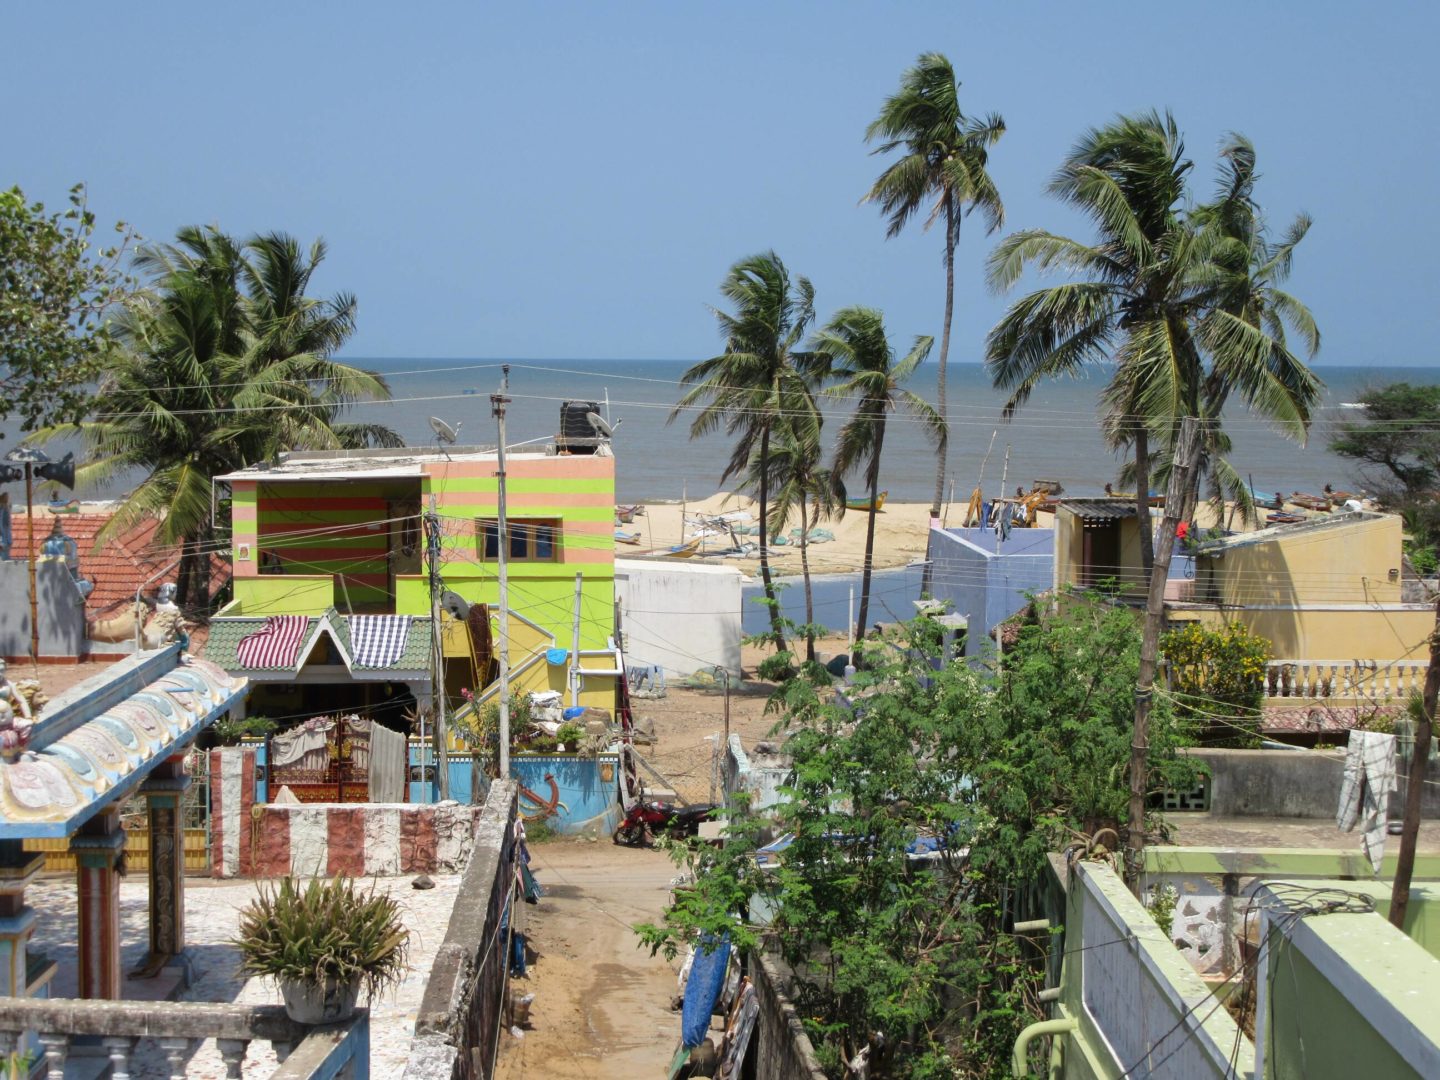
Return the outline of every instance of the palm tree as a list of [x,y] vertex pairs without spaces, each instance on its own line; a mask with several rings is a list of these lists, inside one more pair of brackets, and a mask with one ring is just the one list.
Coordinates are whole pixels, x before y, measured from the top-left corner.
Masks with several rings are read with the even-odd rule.
[[882,312],[872,308],[854,306],[841,309],[813,338],[811,348],[838,382],[825,392],[834,397],[855,397],[855,411],[840,431],[832,471],[836,479],[842,479],[863,463],[865,484],[870,498],[858,622],[854,634],[859,641],[867,624],[881,462],[888,413],[904,409],[922,422],[937,442],[943,437],[946,425],[942,414],[917,394],[902,386],[929,354],[934,338],[918,335],[910,352],[897,361],[884,327]]
[[808,549],[810,528],[824,519],[844,514],[844,485],[832,478],[831,470],[821,467],[820,412],[812,396],[807,403],[786,417],[773,433],[768,456],[762,459],[758,453],[751,458],[743,488],[757,491],[763,482],[767,485],[770,498],[768,530],[771,535],[782,532],[793,516],[798,516],[800,525],[799,549],[805,602],[806,661],[815,661],[814,604]]
[[[1232,393],[1290,433],[1303,435],[1320,384],[1284,344],[1283,323],[1289,321],[1318,345],[1308,313],[1287,294],[1276,295],[1298,235],[1272,248],[1265,242],[1253,200],[1253,152],[1237,141],[1226,155],[1221,192],[1214,203],[1191,210],[1186,179],[1191,170],[1174,117],[1153,113],[1121,118],[1082,137],[1051,183],[1051,191],[1087,214],[1097,227],[1097,243],[1087,244],[1041,230],[1022,231],[1004,239],[989,260],[992,286],[1010,287],[1028,266],[1073,271],[1085,279],[1038,290],[1016,302],[988,336],[987,359],[995,384],[1012,392],[1004,411],[1011,416],[1043,379],[1079,373],[1088,364],[1114,359],[1113,375],[1104,393],[1104,428],[1113,445],[1133,445],[1137,511],[1141,522],[1149,521],[1150,441],[1159,439],[1163,461],[1181,416],[1204,419],[1202,441],[1210,468],[1220,468],[1227,443],[1217,424],[1221,408]],[[1151,530],[1142,527],[1142,563],[1147,576],[1152,562]]]
[[311,299],[303,293],[325,250],[318,244],[304,257],[293,240],[274,233],[239,245],[215,228],[181,229],[176,244],[144,248],[136,265],[153,277],[151,289],[135,298],[115,327],[122,350],[102,381],[97,398],[104,410],[80,426],[92,458],[76,475],[80,482],[98,482],[135,468],[146,474],[98,536],[101,543],[148,517],[160,519],[157,541],[182,545],[178,600],[191,608],[208,605],[208,569],[214,534],[211,519],[211,479],[289,449],[324,449],[403,444],[397,435],[382,426],[338,423],[340,408],[354,401],[388,398],[388,386],[379,375],[335,362],[330,355],[354,332],[354,298]]
[[[881,140],[874,153],[884,154],[903,147],[903,154],[883,171],[862,201],[878,203],[888,219],[887,235],[894,238],[924,205],[930,204],[924,227],[944,223],[945,310],[937,372],[937,396],[940,415],[947,418],[947,367],[954,303],[954,258],[963,218],[977,208],[986,220],[988,234],[1003,226],[1004,210],[1000,195],[987,169],[989,150],[1005,131],[1004,121],[996,113],[983,118],[965,116],[959,104],[958,84],[950,61],[941,53],[926,53],[904,74],[898,92],[886,99],[878,117],[867,128],[866,141]],[[937,469],[931,516],[938,518],[943,497],[948,436],[942,429],[937,446]]]
[[[781,259],[772,251],[744,258],[732,266],[720,289],[734,309],[733,314],[714,309],[725,344],[723,353],[689,367],[679,382],[687,388],[668,418],[671,423],[683,410],[698,409],[689,426],[692,440],[722,427],[737,440],[720,481],[743,474],[754,454],[767,460],[775,427],[789,413],[799,410],[809,395],[807,381],[810,358],[794,352],[814,318],[814,289],[805,277],[792,278]],[[768,543],[769,473],[761,469],[758,487],[760,567],[776,650],[786,648],[769,562]]]
[[1211,357],[1218,360],[1238,354],[1246,364],[1212,363],[1202,389],[1203,436],[1195,486],[1191,491],[1184,518],[1192,516],[1202,475],[1209,478],[1217,511],[1229,499],[1248,522],[1255,519],[1253,492],[1227,459],[1231,443],[1219,425],[1228,396],[1239,387],[1246,400],[1298,441],[1303,442],[1323,387],[1320,378],[1288,347],[1290,333],[1297,337],[1307,359],[1313,358],[1320,348],[1320,332],[1309,307],[1282,287],[1290,275],[1295,250],[1307,234],[1313,221],[1307,214],[1298,214],[1277,241],[1272,241],[1254,192],[1257,177],[1255,148],[1244,136],[1233,133],[1222,147],[1215,199],[1196,208],[1192,216],[1201,233],[1206,252],[1203,283],[1209,291],[1209,305],[1196,334]]

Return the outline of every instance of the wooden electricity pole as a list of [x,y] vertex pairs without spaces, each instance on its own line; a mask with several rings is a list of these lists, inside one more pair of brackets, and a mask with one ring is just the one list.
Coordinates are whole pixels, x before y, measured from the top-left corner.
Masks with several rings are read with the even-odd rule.
[[[1133,892],[1139,893],[1145,834],[1145,809],[1148,792],[1148,732],[1164,607],[1164,594],[1179,521],[1190,477],[1199,449],[1199,426],[1196,419],[1188,416],[1182,420],[1174,451],[1161,528],[1155,544],[1141,644],[1139,673],[1135,693],[1135,707],[1130,776],[1128,851],[1126,874]],[[1151,527],[1148,519],[1140,522],[1141,530],[1147,530]]]
[[1411,764],[1407,783],[1400,849],[1392,891],[1390,919],[1393,925],[1403,931],[1408,907],[1420,820],[1422,795],[1430,752],[1433,725],[1440,688],[1440,598],[1436,600],[1436,625],[1430,638],[1429,665],[1423,690],[1422,715],[1416,720]]

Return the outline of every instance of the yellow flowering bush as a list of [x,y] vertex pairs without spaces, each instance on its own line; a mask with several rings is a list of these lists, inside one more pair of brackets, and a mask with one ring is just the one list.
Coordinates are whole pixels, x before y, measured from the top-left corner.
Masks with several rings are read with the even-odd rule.
[[1212,746],[1258,746],[1259,721],[1267,663],[1271,656],[1271,643],[1235,621],[1215,630],[1196,623],[1165,633],[1160,646],[1168,668],[1169,682],[1179,713],[1196,722],[1201,742]]

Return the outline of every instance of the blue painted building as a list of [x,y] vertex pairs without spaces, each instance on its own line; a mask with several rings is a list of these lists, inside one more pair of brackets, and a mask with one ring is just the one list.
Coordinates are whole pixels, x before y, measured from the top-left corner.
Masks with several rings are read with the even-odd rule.
[[948,602],[952,613],[969,618],[965,654],[968,658],[984,655],[990,632],[1002,621],[1022,608],[1027,594],[1050,589],[1054,581],[1054,529],[1020,528],[1012,530],[1006,538],[998,541],[994,530],[982,528],[931,529],[926,554],[931,563],[931,597]]

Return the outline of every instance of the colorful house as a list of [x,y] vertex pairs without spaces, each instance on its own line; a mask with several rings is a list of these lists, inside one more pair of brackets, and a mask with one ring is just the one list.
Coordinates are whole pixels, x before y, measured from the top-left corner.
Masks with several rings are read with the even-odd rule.
[[[449,706],[473,708],[496,695],[493,658],[499,636],[498,457],[494,449],[450,447],[448,452],[418,448],[285,454],[270,462],[217,478],[231,490],[234,599],[213,619],[205,655],[228,671],[251,679],[250,714],[285,720],[343,711],[357,712],[404,731],[433,701],[432,671],[437,650],[442,653]],[[553,448],[506,454],[510,657],[514,693],[555,689],[569,703],[613,709],[621,664],[614,642],[614,458],[606,454],[563,454]],[[433,600],[444,595],[439,626],[432,625]]]
[[[1281,731],[1297,724],[1319,731],[1348,726],[1361,709],[1398,706],[1423,684],[1434,608],[1413,595],[1403,577],[1403,522],[1398,516],[1364,511],[1320,514],[1300,523],[1275,526],[1190,545],[1167,583],[1165,614],[1167,627],[1198,623],[1215,629],[1236,622],[1272,643],[1266,678],[1267,730]],[[1055,585],[1089,586],[1112,580],[1125,602],[1143,604],[1145,581],[1140,564],[1140,528],[1132,499],[1062,500],[1056,515]]]

